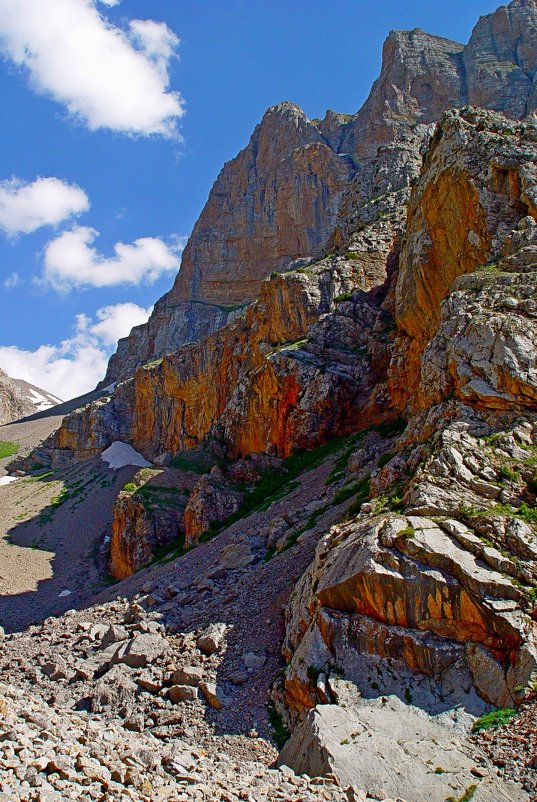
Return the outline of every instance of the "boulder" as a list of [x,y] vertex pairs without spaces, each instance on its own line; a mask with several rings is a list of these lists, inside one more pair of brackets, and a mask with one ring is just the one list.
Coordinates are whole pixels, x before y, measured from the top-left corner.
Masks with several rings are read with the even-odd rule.
[[198,698],[198,688],[190,685],[183,685],[175,684],[169,688],[168,695],[172,702],[176,703],[178,702],[193,701]]
[[113,663],[122,663],[132,668],[144,668],[157,660],[167,652],[168,648],[168,643],[166,639],[157,634],[143,633],[123,643],[118,647],[113,659]]
[[201,635],[197,638],[196,645],[204,654],[209,656],[219,651],[224,643],[227,628],[225,624],[220,623],[212,625]]
[[199,686],[208,704],[212,707],[218,710],[229,707],[231,705],[231,701],[219,687],[213,682],[202,682]]
[[188,686],[198,686],[203,678],[203,669],[197,666],[184,666],[175,671],[172,676],[172,681],[174,684]]
[[406,706],[393,696],[345,709],[335,705],[323,705],[311,710],[280,753],[277,764],[290,766],[297,774],[307,774],[313,777],[334,774],[342,787],[353,786],[365,790],[374,799],[401,797],[407,802],[444,802],[448,799],[460,799],[473,788],[472,802],[527,802],[529,796],[518,786],[500,781],[495,768],[488,764],[486,776],[475,776],[476,761],[486,763],[473,746],[466,745],[451,731],[416,709]]

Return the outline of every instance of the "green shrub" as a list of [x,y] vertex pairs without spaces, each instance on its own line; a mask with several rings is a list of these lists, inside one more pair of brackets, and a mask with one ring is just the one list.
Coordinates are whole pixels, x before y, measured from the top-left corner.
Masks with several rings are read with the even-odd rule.
[[354,500],[347,510],[346,515],[346,519],[351,518],[359,513],[362,506],[369,498],[371,486],[370,477],[366,477],[355,486],[356,491],[356,495]]
[[352,497],[355,493],[358,485],[354,483],[345,485],[337,491],[334,495],[333,501],[333,505],[336,506],[346,500]]
[[472,732],[475,733],[492,728],[492,727],[505,725],[507,723],[516,715],[516,710],[509,708],[505,708],[492,711],[482,716],[475,721],[472,727]]
[[349,292],[341,294],[335,296],[334,299],[334,303],[338,303],[346,301],[352,300],[353,294],[352,292]]
[[281,714],[276,709],[273,701],[269,701],[267,705],[268,717],[273,730],[274,740],[279,749],[282,749],[289,738],[290,734],[283,721]]
[[127,492],[132,493],[136,492],[137,488],[136,484],[132,482],[127,482],[123,488],[123,491]]
[[499,469],[499,473],[501,478],[506,480],[514,482],[520,480],[520,475],[517,470],[513,470],[509,465],[502,465]]

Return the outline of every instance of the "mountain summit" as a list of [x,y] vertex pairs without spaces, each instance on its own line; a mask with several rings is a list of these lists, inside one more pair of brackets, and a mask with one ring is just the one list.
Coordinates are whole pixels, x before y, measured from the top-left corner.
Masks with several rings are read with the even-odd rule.
[[129,337],[121,340],[101,386],[130,377],[136,368],[218,330],[258,295],[262,280],[297,259],[321,255],[337,231],[339,210],[346,204],[350,185],[354,194],[353,203],[366,204],[387,191],[406,188],[420,170],[420,147],[431,133],[429,128],[447,109],[473,105],[500,112],[519,120],[537,108],[536,62],[537,58],[537,6],[532,2],[516,1],[479,20],[467,46],[419,30],[391,32],[384,45],[381,73],[363,107],[352,117],[329,112],[323,121],[310,121],[296,105],[286,102],[268,110],[244,150],[221,170],[185,249],[180,270],[172,289],[157,302],[148,323],[134,328]]

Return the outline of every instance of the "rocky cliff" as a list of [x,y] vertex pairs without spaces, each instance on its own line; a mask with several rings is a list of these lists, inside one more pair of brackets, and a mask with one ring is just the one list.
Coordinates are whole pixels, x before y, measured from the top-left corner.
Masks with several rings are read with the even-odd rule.
[[137,368],[219,329],[258,295],[262,280],[298,258],[323,255],[329,242],[336,248],[348,232],[350,210],[390,191],[405,190],[420,168],[420,148],[430,133],[429,125],[438,120],[445,110],[470,104],[500,111],[518,120],[531,112],[536,104],[534,60],[537,46],[537,8],[532,0],[518,0],[479,21],[467,47],[422,31],[392,32],[384,45],[382,71],[362,109],[352,117],[329,112],[323,121],[310,121],[296,105],[284,103],[269,109],[244,150],[222,168],[187,245],[174,286],[156,305],[148,323],[133,329],[130,336],[120,341],[102,386],[130,377]]
[[[156,465],[125,486],[116,503],[111,555],[116,576],[126,577],[154,558],[163,544],[182,557],[169,568],[186,593],[165,585],[158,565],[154,570],[164,595],[144,600],[170,616],[170,626],[190,627],[211,609],[218,615],[238,596],[232,625],[260,639],[281,608],[280,581],[287,583],[285,634],[281,633],[286,664],[272,690],[272,704],[294,733],[280,760],[309,775],[331,772],[350,788],[346,798],[380,798],[403,791],[410,802],[458,800],[525,800],[526,791],[503,782],[462,743],[473,722],[494,707],[534,709],[537,674],[537,359],[537,122],[532,112],[536,3],[518,0],[479,21],[467,48],[415,31],[387,38],[382,73],[362,111],[349,120],[332,113],[316,124],[288,103],[270,110],[245,151],[224,169],[186,250],[184,270],[138,340],[127,340],[114,369],[127,371],[112,395],[71,414],[32,458],[74,470],[78,461],[91,459],[116,440],[127,441]],[[174,292],[181,325],[194,325],[185,304],[216,308],[224,293],[239,307],[256,298],[224,325],[224,311],[213,331],[166,354],[155,343],[162,334],[171,349],[177,329],[166,309]],[[503,765],[535,795],[537,787],[528,765],[505,759]],[[429,742],[437,730],[451,761],[435,768]],[[235,662],[224,679],[231,695],[242,682]],[[294,169],[308,203],[301,208],[290,189]],[[265,665],[266,655],[245,654],[250,672]],[[493,108],[451,108],[471,100]],[[226,693],[208,695],[223,709]],[[263,626],[258,611],[272,609]],[[277,660],[265,671],[273,681]]]
[[49,408],[62,402],[46,391],[24,381],[11,378],[5,372],[0,369],[0,425],[4,424]]

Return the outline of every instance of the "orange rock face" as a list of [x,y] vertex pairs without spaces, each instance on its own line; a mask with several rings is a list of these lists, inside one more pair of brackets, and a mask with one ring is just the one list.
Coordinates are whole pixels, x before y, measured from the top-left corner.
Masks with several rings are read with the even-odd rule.
[[[389,387],[394,406],[412,411],[428,406],[432,400],[425,386],[417,393],[425,348],[439,327],[443,302],[453,286],[454,280],[500,257],[502,237],[497,234],[499,223],[507,229],[516,227],[518,221],[531,211],[532,205],[524,190],[532,156],[520,148],[520,139],[513,135],[503,135],[501,118],[495,117],[491,129],[484,120],[481,131],[479,112],[464,114],[448,113],[437,132],[409,206],[407,231],[402,249],[395,295],[395,317],[399,332],[389,373]],[[504,151],[500,159],[495,155],[501,142]],[[471,148],[464,147],[471,134]],[[505,130],[511,132],[510,124],[504,123]],[[483,170],[483,164],[489,165],[488,171]]]

